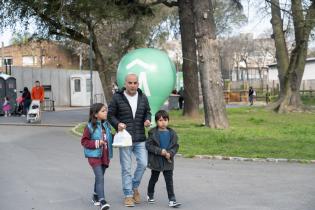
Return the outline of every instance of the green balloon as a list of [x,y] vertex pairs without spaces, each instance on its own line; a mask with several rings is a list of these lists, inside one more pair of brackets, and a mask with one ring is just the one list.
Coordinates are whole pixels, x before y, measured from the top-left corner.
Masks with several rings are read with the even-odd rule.
[[174,88],[176,79],[176,68],[174,64],[171,60],[166,53],[160,50],[151,48],[140,48],[142,49],[137,49],[130,52],[123,57],[119,63],[118,67],[117,76],[117,80],[119,88],[122,88],[124,85],[125,78],[127,74],[134,73],[138,75],[139,81],[139,88],[145,93],[148,98],[149,103],[151,108],[152,118],[151,122],[154,123],[154,115],[160,108],[164,103]]

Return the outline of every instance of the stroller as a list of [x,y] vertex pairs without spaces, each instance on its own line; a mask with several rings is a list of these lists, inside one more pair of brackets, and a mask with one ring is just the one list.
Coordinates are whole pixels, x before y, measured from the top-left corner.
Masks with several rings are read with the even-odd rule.
[[41,122],[41,116],[40,105],[40,101],[38,100],[33,100],[31,103],[29,110],[27,114],[27,121],[28,123]]

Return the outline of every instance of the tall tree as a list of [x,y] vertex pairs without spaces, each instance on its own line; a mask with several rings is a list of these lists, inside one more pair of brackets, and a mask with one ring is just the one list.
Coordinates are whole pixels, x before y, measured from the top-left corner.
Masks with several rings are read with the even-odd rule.
[[184,87],[184,94],[185,104],[183,114],[187,116],[197,116],[199,112],[199,85],[197,61],[196,50],[195,36],[194,35],[195,30],[194,26],[194,22],[192,18],[193,14],[192,15],[191,5],[189,1],[185,1],[181,0],[183,1],[179,1],[179,8],[180,28],[182,44],[183,65],[182,67],[183,71]]
[[212,2],[208,0],[192,0],[193,15],[194,19],[195,29],[195,36],[197,40],[197,44],[199,67],[201,83],[203,93],[203,97],[205,116],[205,125],[212,128],[227,128],[229,125],[225,108],[225,104],[223,94],[223,87],[220,68],[219,59],[218,41],[216,37],[216,27],[214,19],[213,12]]
[[303,109],[302,103],[299,92],[306,61],[308,44],[310,34],[315,25],[315,1],[302,2],[302,0],[292,0],[290,11],[293,22],[295,39],[294,47],[291,53],[289,55],[285,39],[285,31],[283,27],[283,20],[281,17],[281,11],[283,11],[279,3],[279,0],[265,0],[271,4],[271,11],[272,17],[271,21],[273,30],[273,35],[276,48],[276,55],[281,92],[278,101],[271,105],[271,108],[280,113],[291,111],[299,110]]
[[[194,116],[198,115],[199,105],[199,84],[198,71],[196,51],[195,34],[195,29],[192,8],[192,0],[180,0],[174,1],[162,0],[158,0],[154,3],[163,3],[167,6],[171,7],[174,6],[178,6],[179,12],[179,18],[181,38],[182,43],[183,65],[182,69],[183,73],[184,83],[184,90],[185,104],[183,114],[189,116]],[[214,10],[215,17],[215,21],[220,29],[215,33],[222,34],[226,33],[231,30],[233,25],[238,25],[245,20],[245,16],[242,14],[240,1],[235,0],[223,1],[212,0],[215,6]]]
[[[37,1],[23,0],[9,0],[0,2],[0,13],[2,20],[0,23],[3,27],[11,23],[22,22],[26,27],[30,21],[34,19],[39,32],[44,36],[54,36],[66,38],[89,45],[91,39],[91,43],[94,54],[95,64],[95,69],[99,71],[105,95],[106,100],[110,99],[112,95],[112,83],[110,75],[110,68],[106,68],[106,61],[104,58],[104,54],[100,48],[100,43],[98,34],[100,31],[100,26],[106,25],[106,21],[116,21],[117,25],[124,25],[127,29],[127,33],[129,38],[122,49],[127,50],[133,47],[137,40],[136,31],[143,15],[152,14],[152,10],[146,6],[136,1],[116,0],[110,0],[106,1],[100,0],[78,0],[74,1],[68,0],[64,1],[56,0],[41,0]],[[119,24],[119,22],[128,20],[129,24]],[[118,37],[124,38],[124,34],[120,34]]]
[[175,1],[161,0],[157,0],[152,4],[158,4],[162,3],[169,7],[178,7],[179,15],[180,32],[181,36],[182,52],[183,61],[182,68],[184,83],[184,91],[185,105],[183,111],[183,115],[189,116],[193,117],[199,115],[199,85],[197,61],[196,50],[196,46],[194,32],[194,24],[192,16],[191,0],[179,0]]

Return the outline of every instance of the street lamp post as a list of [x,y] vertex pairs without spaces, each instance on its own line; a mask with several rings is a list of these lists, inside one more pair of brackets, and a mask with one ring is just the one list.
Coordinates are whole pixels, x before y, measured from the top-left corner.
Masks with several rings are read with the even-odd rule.
[[90,41],[89,52],[89,56],[90,72],[90,89],[91,93],[90,100],[90,106],[92,106],[93,102],[93,81],[92,83],[93,79],[93,74],[92,70],[93,66],[92,53],[92,43],[93,41],[91,33],[90,34],[90,38],[89,36]]

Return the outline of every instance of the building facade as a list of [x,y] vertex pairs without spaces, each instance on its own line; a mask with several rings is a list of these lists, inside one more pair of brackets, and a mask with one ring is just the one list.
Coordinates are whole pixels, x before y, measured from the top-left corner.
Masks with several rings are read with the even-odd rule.
[[[304,71],[300,88],[300,90],[315,90],[315,58],[308,58],[306,61],[305,67]],[[274,63],[270,65],[269,64],[268,73],[268,84],[271,86],[279,86],[279,82],[277,65],[278,64]]]
[[54,42],[45,40],[43,41],[31,41],[25,44],[16,44],[4,47],[1,49],[0,64],[0,71],[8,73],[13,66],[17,67],[26,67],[49,68],[76,69],[79,69],[79,56],[75,54],[70,50],[61,45],[57,42]]

